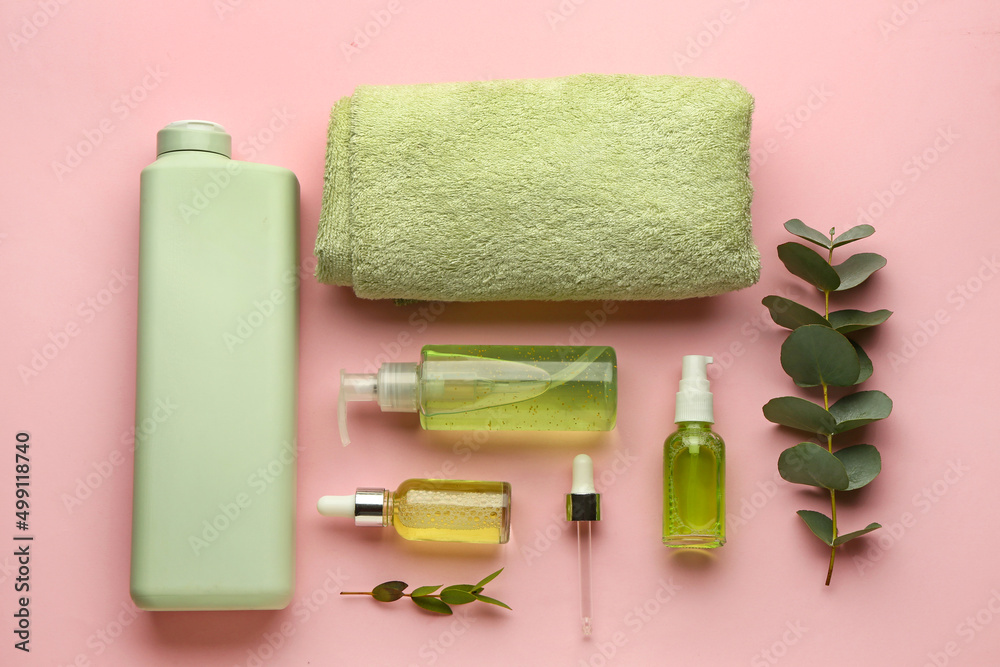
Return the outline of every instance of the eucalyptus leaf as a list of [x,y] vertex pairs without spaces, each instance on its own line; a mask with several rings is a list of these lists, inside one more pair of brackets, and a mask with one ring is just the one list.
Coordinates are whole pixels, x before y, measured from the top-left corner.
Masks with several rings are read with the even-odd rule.
[[808,510],[800,510],[796,512],[803,520],[813,533],[829,546],[833,546],[832,520],[827,516],[819,512]]
[[498,606],[502,607],[511,611],[511,607],[504,603],[494,598],[489,597],[484,595],[479,594],[475,596],[477,600]]
[[841,284],[841,279],[835,269],[821,256],[810,248],[795,242],[780,244],[777,249],[779,258],[790,272],[821,290],[828,291],[836,291]]
[[867,444],[859,444],[836,451],[833,455],[843,464],[850,482],[845,490],[853,490],[863,487],[872,481],[881,472],[881,457],[879,452],[874,446]]
[[773,398],[762,407],[765,418],[774,423],[799,430],[824,435],[832,434],[836,427],[836,420],[827,410],[812,402],[802,398],[790,396]]
[[500,568],[500,569],[489,575],[478,582],[474,587],[476,589],[482,589],[489,583],[493,580],[502,572],[504,568]]
[[826,249],[830,249],[832,242],[830,238],[819,231],[807,225],[798,219],[791,219],[784,223],[784,228],[789,232],[794,235],[811,242]]
[[804,325],[794,330],[781,346],[781,364],[786,373],[797,383],[803,386],[816,386],[824,383],[833,386],[852,386],[857,380],[861,371],[858,355],[850,341],[842,334],[826,326],[818,325]]
[[881,525],[877,523],[871,523],[863,529],[839,536],[834,541],[833,546],[839,546],[856,538],[866,534],[881,527]]
[[[441,591],[440,597],[442,601],[449,604],[458,605],[470,603],[476,601],[476,596],[471,593],[472,587],[467,585],[448,586]],[[468,590],[464,590],[466,586],[468,586]]]
[[886,266],[886,258],[876,253],[858,253],[850,257],[842,263],[832,267],[839,278],[839,285],[833,291],[842,291],[853,288],[862,283],[876,271]]
[[827,319],[817,312],[805,306],[791,300],[778,296],[772,295],[764,298],[761,303],[767,307],[774,322],[780,326],[793,330],[803,325],[814,324],[829,326]]
[[782,478],[789,482],[836,490],[846,490],[850,482],[845,466],[839,459],[823,447],[811,442],[804,442],[782,451],[778,461],[778,469]]
[[399,599],[403,596],[403,592],[407,585],[403,582],[394,581],[381,584],[372,589],[372,597],[381,602],[391,602]]
[[832,249],[870,236],[875,233],[875,228],[870,225],[862,224],[851,228],[845,232],[837,236],[832,243]]
[[424,596],[417,597],[411,597],[412,602],[423,609],[440,614],[451,615],[453,612],[449,605],[437,598]]
[[882,324],[892,315],[892,311],[885,309],[869,312],[850,309],[845,309],[831,312],[827,318],[831,327],[842,333],[848,333]]
[[886,394],[877,390],[870,390],[848,394],[830,406],[829,411],[836,420],[835,434],[845,432],[888,417],[892,409],[892,401]]
[[416,588],[411,594],[411,596],[423,596],[432,594],[442,586],[440,584],[435,586],[424,586]]
[[851,342],[859,358],[860,370],[858,378],[854,384],[856,385],[865,381],[871,377],[873,373],[873,364],[870,358],[857,341],[851,340]]

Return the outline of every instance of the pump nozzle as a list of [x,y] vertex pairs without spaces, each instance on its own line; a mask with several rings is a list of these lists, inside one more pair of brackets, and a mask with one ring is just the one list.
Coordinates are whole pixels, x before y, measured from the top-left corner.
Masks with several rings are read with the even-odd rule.
[[382,411],[409,412],[417,412],[418,379],[416,363],[388,363],[381,365],[377,373],[347,373],[341,369],[341,382],[338,403],[338,416],[340,435],[344,446],[350,443],[346,422],[346,413],[347,403],[351,401],[377,401]]
[[698,355],[685,355],[682,360],[682,375],[679,385],[679,390],[676,395],[676,403],[675,422],[701,422],[714,423],[713,400],[707,375],[707,365],[713,362],[713,357]]
[[340,434],[343,446],[349,445],[350,441],[347,429],[346,416],[347,401],[373,401],[377,399],[377,380],[375,374],[350,374],[342,369],[340,375],[341,381],[338,402],[338,418]]

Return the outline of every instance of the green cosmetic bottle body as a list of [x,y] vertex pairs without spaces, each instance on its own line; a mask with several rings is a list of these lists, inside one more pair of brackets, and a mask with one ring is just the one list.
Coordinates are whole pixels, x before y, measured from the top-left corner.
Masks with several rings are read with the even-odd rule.
[[459,345],[429,345],[422,348],[419,362],[384,362],[375,373],[348,373],[342,370],[339,400],[339,417],[342,443],[350,443],[347,428],[347,405],[351,402],[376,401],[383,412],[417,412],[421,426],[430,430],[465,430],[606,431],[614,428],[617,414],[617,363],[614,349],[606,346]]
[[615,427],[617,406],[617,364],[614,350],[610,347],[467,345],[430,345],[423,348],[419,368],[419,413],[421,425],[426,429],[449,430],[524,430],[605,431]]
[[160,130],[157,159],[141,174],[138,345],[131,575],[130,590],[136,605],[145,610],[281,609],[291,600],[294,578],[296,364],[297,360],[297,228],[299,188],[292,171],[229,159],[230,136],[216,124],[189,120]]
[[712,424],[704,422],[683,422],[678,424],[678,430],[668,437],[664,445],[664,471],[663,544],[672,547],[711,548],[722,546],[725,542],[725,446],[722,438],[711,430]]

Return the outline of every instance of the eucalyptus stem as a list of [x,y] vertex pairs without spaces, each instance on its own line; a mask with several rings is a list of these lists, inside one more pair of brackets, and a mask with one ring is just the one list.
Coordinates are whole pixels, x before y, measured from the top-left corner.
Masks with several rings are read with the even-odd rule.
[[[838,534],[836,504],[836,497],[834,489],[830,489],[831,513],[831,527],[832,541],[836,541]],[[836,553],[836,545],[832,543],[828,571],[825,582],[826,587],[830,585],[834,566]],[[829,318],[830,311],[829,306],[829,302],[830,290],[824,290],[824,317]],[[835,233],[835,229],[831,228],[830,232],[831,246],[828,253],[828,263],[832,268],[833,264],[833,250],[832,243]],[[823,390],[824,409],[828,410],[829,406],[828,387],[825,381],[822,386]],[[832,454],[833,452],[832,441],[832,434],[827,434],[827,450]]]

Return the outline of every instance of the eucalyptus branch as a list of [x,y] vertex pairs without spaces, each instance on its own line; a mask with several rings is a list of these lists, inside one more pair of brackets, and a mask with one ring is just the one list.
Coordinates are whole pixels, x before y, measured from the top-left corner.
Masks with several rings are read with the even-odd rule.
[[798,514],[814,534],[832,549],[825,585],[831,582],[837,547],[881,527],[878,523],[871,523],[863,529],[842,535],[838,531],[836,492],[856,490],[870,483],[881,471],[881,456],[874,446],[866,444],[855,445],[834,451],[833,436],[888,417],[892,408],[892,401],[882,391],[872,390],[849,393],[831,405],[829,399],[829,387],[852,387],[869,379],[873,373],[873,363],[860,344],[848,335],[886,322],[892,311],[830,310],[830,296],[861,284],[886,264],[885,258],[875,253],[857,253],[838,265],[833,264],[833,249],[868,237],[876,231],[869,225],[858,225],[839,235],[832,228],[827,236],[794,218],[785,223],[786,231],[828,251],[825,258],[809,247],[794,241],[778,246],[778,256],[789,271],[817,288],[823,295],[823,314],[785,298],[772,295],[762,300],[775,322],[791,331],[781,348],[781,367],[799,387],[820,387],[823,398],[822,407],[805,399],[789,396],[772,399],[763,408],[764,415],[771,422],[826,438],[826,448],[812,442],[802,442],[781,452],[778,462],[779,472],[786,481],[828,489],[830,496],[831,516],[811,510],[799,510]]
[[[341,592],[341,595],[367,595],[381,602],[392,602],[405,597],[410,598],[412,602],[423,609],[436,613],[448,615],[452,614],[451,605],[459,605],[478,601],[510,609],[508,605],[496,599],[483,594],[485,586],[499,575],[504,570],[501,568],[474,584],[459,584],[446,587],[442,589],[442,585],[417,587],[412,593],[404,593],[409,584],[401,581],[388,581],[378,585],[370,591],[356,592]],[[435,593],[440,589],[440,593]]]

